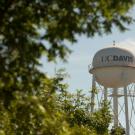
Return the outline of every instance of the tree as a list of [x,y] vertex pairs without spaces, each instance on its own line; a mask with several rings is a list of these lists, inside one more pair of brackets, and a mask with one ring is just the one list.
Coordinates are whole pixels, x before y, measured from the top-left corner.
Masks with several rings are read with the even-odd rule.
[[[68,120],[64,117],[65,111],[61,109],[57,109],[58,105],[55,99],[56,91],[65,89],[61,82],[62,78],[60,77],[49,78],[47,74],[43,74],[38,68],[40,65],[39,60],[44,53],[48,59],[48,61],[55,61],[58,57],[64,60],[70,50],[65,44],[65,41],[76,42],[76,35],[86,34],[87,36],[92,37],[97,33],[100,35],[111,32],[112,25],[116,25],[121,30],[125,30],[125,24],[130,24],[133,20],[130,16],[126,14],[132,7],[135,1],[122,0],[83,0],[85,1],[77,0],[36,0],[26,1],[18,0],[1,0],[0,3],[0,119],[1,117],[0,126],[0,134],[46,134],[53,134],[55,132],[60,135],[67,132],[69,130],[63,130],[70,128]],[[92,132],[87,127],[79,126],[79,123],[75,123],[75,128],[72,129],[71,134],[76,133],[79,128],[85,133]],[[56,105],[55,111],[51,112]],[[96,132],[94,128],[93,135]],[[81,109],[80,113],[84,113]]]
[[113,127],[111,130],[110,135],[126,135],[125,129],[123,127],[119,126],[120,127]]
[[49,60],[55,60],[56,56],[64,58],[69,50],[66,46],[64,41],[67,40],[71,42],[76,42],[76,34],[85,34],[90,37],[91,37],[98,33],[100,35],[104,33],[110,33],[113,25],[117,26],[122,31],[126,29],[125,24],[129,24],[132,22],[132,18],[126,14],[131,8],[134,4],[133,0],[128,1],[128,0],[96,0],[60,0],[62,1],[56,0],[31,0],[33,1],[26,0],[24,1],[20,0],[16,1],[12,0],[1,0],[0,5],[0,26],[1,48],[6,46],[9,50],[10,55],[14,53],[21,55],[21,60],[24,59],[25,53],[31,52],[27,58],[28,62],[32,61],[36,61],[35,59],[40,57],[42,51],[44,51],[47,56]]
[[72,127],[76,126],[74,125],[82,126],[86,127],[89,130],[98,135],[105,135],[109,134],[109,132],[108,128],[111,121],[111,117],[112,117],[109,110],[109,104],[105,101],[103,101],[102,106],[99,110],[93,113],[91,113],[90,108],[91,110],[89,103],[90,105],[90,97],[82,93],[82,90],[78,90],[75,94],[71,94],[66,91],[62,92],[60,96],[58,97],[62,97],[60,99],[60,103],[62,106],[62,107],[66,112],[66,119],[70,125]]
[[14,92],[14,96],[7,109],[2,103],[0,107],[1,111],[0,119],[1,117],[0,126],[0,135],[4,134],[19,135],[23,134],[36,135],[45,135],[43,134],[51,135],[55,135],[53,134],[60,135],[95,135],[99,134],[103,135],[108,134],[108,127],[111,119],[111,115],[108,111],[107,106],[103,104],[103,108],[97,112],[91,115],[89,105],[89,97],[86,97],[80,90],[75,94],[71,94],[66,91],[67,85],[62,82],[62,75],[58,74],[53,78],[47,78],[41,81],[43,86],[38,93],[32,94],[34,93],[23,93],[18,91]]

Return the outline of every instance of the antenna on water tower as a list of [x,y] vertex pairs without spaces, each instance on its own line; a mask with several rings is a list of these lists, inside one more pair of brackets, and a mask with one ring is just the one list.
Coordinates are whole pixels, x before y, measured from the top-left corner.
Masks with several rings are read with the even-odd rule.
[[113,41],[113,45],[115,48],[115,41]]
[[[133,99],[135,96],[135,88],[133,87],[132,86],[129,90],[128,87],[130,84],[135,82],[135,54],[134,52],[130,51],[130,47],[125,49],[121,47],[118,48],[114,47],[109,47],[100,50],[96,53],[93,59],[92,65],[89,70],[89,71],[93,76],[92,82],[91,103],[91,111],[92,113],[95,109],[95,102],[96,104],[95,97],[95,93],[94,93],[97,86],[98,85],[100,85],[100,89],[102,86],[103,98],[103,99],[108,100],[112,100],[111,103],[112,103],[113,119],[114,127],[118,127],[122,125],[126,130],[126,135],[135,134],[135,125],[134,127],[135,119],[135,106],[133,102],[135,99]],[[115,41],[113,41],[113,46],[115,46]],[[126,117],[124,119],[123,115],[124,116]],[[129,111],[129,107],[130,105],[130,109]],[[134,114],[134,119],[133,117]]]

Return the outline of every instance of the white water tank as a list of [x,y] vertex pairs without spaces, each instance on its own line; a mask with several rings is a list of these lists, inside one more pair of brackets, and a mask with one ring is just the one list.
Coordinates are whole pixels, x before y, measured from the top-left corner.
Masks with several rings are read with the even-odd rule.
[[117,47],[109,47],[98,51],[95,55],[93,59],[92,66],[91,70],[90,68],[90,73],[92,73],[95,77],[97,82],[105,87],[109,88],[117,88],[129,85],[131,83],[135,82],[135,52],[130,50],[132,49]]

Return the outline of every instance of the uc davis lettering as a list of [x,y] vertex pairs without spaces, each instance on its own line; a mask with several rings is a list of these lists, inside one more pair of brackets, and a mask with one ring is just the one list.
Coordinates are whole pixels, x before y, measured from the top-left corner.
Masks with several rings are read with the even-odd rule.
[[127,62],[133,62],[133,57],[131,56],[123,56],[119,55],[121,56],[115,55],[110,55],[106,56],[102,56],[101,59],[102,62],[106,62],[117,61],[122,62],[120,61]]

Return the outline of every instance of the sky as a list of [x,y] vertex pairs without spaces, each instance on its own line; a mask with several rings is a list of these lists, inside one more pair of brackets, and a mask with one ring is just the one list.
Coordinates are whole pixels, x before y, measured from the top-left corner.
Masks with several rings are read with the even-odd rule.
[[[99,50],[103,48],[108,46],[112,46],[114,41],[116,42],[116,46],[125,44],[123,45],[129,44],[133,46],[135,45],[135,23],[131,24],[133,25],[127,26],[129,29],[129,30],[125,32],[120,32],[118,29],[114,28],[113,29],[112,33],[108,35],[104,34],[105,35],[101,36],[96,35],[95,37],[91,38],[89,38],[85,36],[81,36],[77,38],[78,40],[78,42],[72,45],[71,45],[68,43],[69,46],[73,52],[69,55],[67,64],[62,62],[63,61],[57,61],[57,63],[48,63],[44,57],[41,60],[43,64],[43,66],[41,70],[47,73],[49,74],[47,75],[53,76],[55,73],[55,69],[57,70],[61,68],[65,68],[66,72],[68,73],[70,77],[65,80],[69,85],[69,91],[73,92],[77,89],[83,89],[86,93],[90,90],[91,86],[91,81],[92,76],[89,74],[88,69],[88,65],[91,64],[94,54]],[[130,11],[130,13],[135,19],[135,9],[134,9]]]

